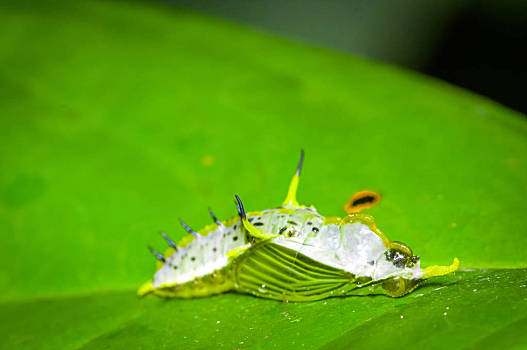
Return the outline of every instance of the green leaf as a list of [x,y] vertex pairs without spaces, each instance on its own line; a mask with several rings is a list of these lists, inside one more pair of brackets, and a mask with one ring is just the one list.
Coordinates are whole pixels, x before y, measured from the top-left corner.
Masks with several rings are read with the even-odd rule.
[[134,292],[23,302],[12,302],[1,305],[0,324],[7,337],[3,337],[5,348],[37,347],[41,349],[72,348],[83,349],[111,348],[116,349],[175,348],[193,349],[236,348],[346,349],[350,347],[363,349],[397,347],[411,347],[436,349],[451,348],[490,348],[524,346],[527,342],[524,330],[527,323],[527,269],[461,272],[436,280],[404,298],[370,297],[335,298],[309,303],[284,303],[235,294],[190,300],[135,299]]
[[[525,346],[525,275],[527,266],[525,220],[527,189],[527,123],[524,116],[470,93],[417,74],[261,34],[233,24],[165,5],[140,2],[7,1],[0,4],[0,286],[0,348],[150,347],[183,345],[187,348],[234,347],[361,347],[394,344],[460,347]],[[195,300],[136,299],[135,290],[154,273],[154,261],[144,246],[164,247],[157,231],[164,230],[174,238],[183,237],[178,221],[179,216],[196,229],[209,223],[207,205],[223,220],[236,214],[231,196],[238,192],[248,211],[278,206],[284,198],[301,147],[307,152],[298,197],[303,204],[314,204],[323,215],[343,215],[342,207],[352,194],[363,189],[375,190],[383,196],[380,204],[370,210],[389,239],[407,242],[425,265],[448,264],[457,256],[463,268],[505,269],[458,273],[400,299],[377,297],[330,299],[316,303],[286,304],[234,294]]]

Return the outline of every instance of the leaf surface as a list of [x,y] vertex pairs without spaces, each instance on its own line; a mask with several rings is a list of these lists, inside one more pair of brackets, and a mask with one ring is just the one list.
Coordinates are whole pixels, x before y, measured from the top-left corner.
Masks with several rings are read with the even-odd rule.
[[[0,348],[151,348],[182,345],[186,348],[243,347],[339,348],[397,344],[438,347],[445,341],[451,348],[500,346],[504,348],[525,344],[525,278],[526,272],[527,124],[525,117],[483,98],[435,80],[399,69],[287,41],[232,24],[162,4],[116,1],[5,1],[0,4],[0,283]],[[144,246],[165,247],[157,232],[165,231],[175,240],[184,236],[177,219],[182,218],[196,229],[209,223],[207,205],[223,220],[236,214],[232,194],[239,193],[248,211],[278,206],[283,200],[301,148],[307,152],[298,195],[300,203],[315,205],[322,215],[343,215],[342,207],[354,192],[368,188],[381,194],[381,203],[368,211],[376,217],[378,226],[392,240],[407,242],[425,265],[449,263],[458,256],[462,268],[493,269],[459,273],[400,299],[377,297],[331,299],[315,303],[287,304],[235,294],[195,300],[136,299],[135,290],[154,273],[154,261]]]

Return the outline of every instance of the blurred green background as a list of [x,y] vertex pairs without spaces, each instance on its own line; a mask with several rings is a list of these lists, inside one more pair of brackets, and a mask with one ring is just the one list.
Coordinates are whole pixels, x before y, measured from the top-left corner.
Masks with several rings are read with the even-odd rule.
[[527,38],[527,2],[520,0],[438,0],[432,1],[410,0],[389,1],[379,0],[335,0],[331,1],[309,0],[256,0],[250,1],[236,0],[211,1],[207,0],[164,0],[167,2],[240,22],[257,30],[269,31],[295,40],[341,51],[357,56],[391,63],[433,76],[481,94],[522,112],[527,113],[527,103],[523,91],[527,75],[525,49]]
[[[0,3],[0,289],[0,323],[6,348],[78,348],[172,346],[184,344],[185,348],[212,348],[220,342],[229,346],[300,347],[296,327],[305,327],[302,334],[319,334],[308,343],[310,349],[334,341],[344,346],[354,337],[372,334],[366,323],[375,314],[387,334],[397,334],[387,321],[406,307],[429,321],[416,319],[406,327],[425,345],[429,339],[421,327],[444,326],[445,335],[457,329],[452,345],[464,334],[468,337],[458,346],[474,344],[497,330],[516,336],[525,323],[525,269],[527,265],[525,223],[527,184],[527,122],[523,115],[491,101],[429,77],[344,54],[300,44],[167,4],[120,1],[69,2],[65,1],[17,2]],[[289,306],[245,296],[233,295],[186,301],[137,300],[134,290],[154,273],[154,259],[145,248],[148,243],[162,250],[161,229],[176,239],[184,234],[177,221],[180,217],[197,229],[210,222],[207,205],[223,220],[234,215],[233,193],[239,193],[249,211],[280,205],[302,147],[307,154],[299,192],[299,202],[315,205],[323,215],[343,215],[342,207],[353,193],[364,188],[378,191],[384,199],[371,212],[389,239],[407,242],[425,265],[448,263],[458,256],[464,269],[500,268],[504,271],[468,271],[441,281],[454,287],[437,294],[433,285],[405,299],[359,298]],[[488,310],[473,319],[493,319],[486,325],[465,329],[467,311],[487,302]],[[430,305],[452,306],[461,303],[451,326],[436,320],[444,314]],[[313,320],[326,309],[328,318],[296,325],[296,319]],[[341,312],[356,309],[360,318]],[[219,320],[228,331],[215,331]],[[258,329],[256,343],[249,328]]]

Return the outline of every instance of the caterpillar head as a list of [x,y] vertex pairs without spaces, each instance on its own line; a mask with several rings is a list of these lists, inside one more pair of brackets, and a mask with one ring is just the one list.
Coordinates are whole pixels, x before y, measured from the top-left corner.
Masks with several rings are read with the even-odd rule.
[[[394,297],[398,297],[403,296],[411,292],[427,279],[431,277],[440,276],[456,271],[459,265],[459,261],[456,257],[450,266],[432,266],[422,269],[419,262],[419,257],[404,253],[397,248],[391,248],[386,251],[385,258],[388,263],[392,263],[395,267],[396,272],[391,272],[389,277],[385,279],[380,283],[375,286],[376,292],[380,294],[385,294]],[[394,243],[401,244],[400,242],[392,242]]]
[[451,266],[431,266],[423,269],[420,265],[420,257],[413,254],[412,250],[407,244],[396,241],[389,241],[385,235],[378,229],[372,216],[364,213],[355,213],[347,216],[341,221],[340,225],[345,237],[350,237],[349,241],[345,242],[346,250],[350,252],[359,252],[362,256],[350,253],[348,260],[350,264],[354,264],[358,261],[366,261],[362,268],[366,275],[371,276],[371,283],[364,283],[369,294],[384,294],[394,297],[402,296],[409,293],[419,286],[423,281],[431,277],[441,276],[457,270],[460,261],[456,258]]

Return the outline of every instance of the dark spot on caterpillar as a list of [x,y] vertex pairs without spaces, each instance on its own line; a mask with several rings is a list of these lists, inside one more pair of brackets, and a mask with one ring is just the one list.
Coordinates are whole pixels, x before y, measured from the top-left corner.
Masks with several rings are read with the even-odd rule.
[[174,270],[177,270],[178,267],[175,265],[173,267]]
[[265,224],[261,222],[257,222],[252,225],[257,226],[262,226]]
[[233,226],[233,230],[236,230],[237,228],[237,224],[234,224]]
[[195,261],[197,259],[194,257],[195,256],[191,257],[191,261]]
[[367,262],[369,263],[367,264],[374,265],[374,260],[372,260]]
[[238,236],[234,236],[233,239],[233,241],[237,241],[238,240]]
[[299,225],[294,221],[290,220],[286,222],[290,224],[293,225]]
[[294,231],[288,231],[287,234],[288,237],[293,237],[295,235]]
[[309,221],[308,220],[307,225],[312,225],[312,223],[313,222]]
[[254,219],[253,217],[249,217],[248,220],[251,224]]
[[314,232],[319,232],[319,229],[317,227],[313,227],[312,230]]
[[217,250],[217,248],[215,247],[211,250],[214,252],[218,251]]
[[411,267],[415,266],[415,264],[419,261],[420,257],[421,256],[412,256],[410,260],[407,265],[407,267]]
[[392,248],[385,252],[386,260],[392,262],[396,267],[401,268],[408,267],[412,267],[419,261],[419,256],[415,256],[411,255],[411,250],[407,251],[403,251],[396,248]]

